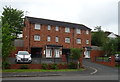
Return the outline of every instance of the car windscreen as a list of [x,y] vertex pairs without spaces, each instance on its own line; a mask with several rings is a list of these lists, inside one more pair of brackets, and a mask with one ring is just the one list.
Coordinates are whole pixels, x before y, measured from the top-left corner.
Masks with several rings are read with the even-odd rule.
[[29,53],[27,52],[18,52],[18,55],[29,55]]

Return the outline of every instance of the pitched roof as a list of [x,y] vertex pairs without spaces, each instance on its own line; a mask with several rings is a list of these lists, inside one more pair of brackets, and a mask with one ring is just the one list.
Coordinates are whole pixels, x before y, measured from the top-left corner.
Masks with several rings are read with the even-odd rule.
[[112,34],[112,32],[115,36],[120,37],[119,35],[115,34],[113,32],[105,31],[105,33],[107,36],[111,34]]
[[27,19],[29,22],[34,23],[44,24],[56,26],[61,26],[73,28],[79,28],[85,30],[92,30],[86,26],[82,24],[71,23],[67,22],[59,21],[46,19],[40,18],[30,17],[26,16],[25,19]]

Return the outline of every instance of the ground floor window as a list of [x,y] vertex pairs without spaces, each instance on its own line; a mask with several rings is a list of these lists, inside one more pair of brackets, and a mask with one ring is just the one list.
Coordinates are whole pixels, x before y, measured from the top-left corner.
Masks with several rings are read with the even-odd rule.
[[46,56],[47,58],[51,58],[52,56],[52,49],[46,49]]
[[55,57],[58,58],[60,57],[60,50],[59,49],[55,49],[54,52]]

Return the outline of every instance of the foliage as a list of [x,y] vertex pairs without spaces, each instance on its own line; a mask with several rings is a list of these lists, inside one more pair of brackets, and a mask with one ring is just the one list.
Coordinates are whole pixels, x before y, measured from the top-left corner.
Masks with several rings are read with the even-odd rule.
[[48,64],[42,64],[42,69],[48,69],[49,65],[48,67]]
[[71,48],[70,53],[71,51],[71,57],[72,59],[76,59],[78,62],[77,68],[79,69],[80,65],[80,61],[79,60],[82,55],[83,49],[81,48]]
[[120,37],[117,38],[118,42],[118,46],[117,51],[120,52]]
[[29,68],[28,65],[22,65],[21,64],[20,69],[28,69]]
[[8,24],[10,29],[9,29],[11,33],[14,33],[12,34],[16,35],[17,38],[17,34],[21,34],[21,32],[23,25],[23,18],[22,17],[24,16],[23,11],[11,8],[12,7],[7,7],[7,6],[3,8],[4,12],[3,10],[2,17],[2,25]]
[[109,39],[108,41],[107,39],[107,43],[106,41],[102,47],[103,51],[104,50],[108,56],[114,55],[117,51],[118,43],[117,39]]
[[3,61],[5,62],[2,62],[2,69],[9,69],[10,65],[7,61]]
[[94,32],[92,33],[92,37],[91,44],[95,46],[101,46],[99,47],[103,46],[103,44],[107,41],[107,37],[104,32],[104,31],[101,30],[101,26],[97,26],[96,28],[95,26],[96,32]]
[[72,62],[71,61],[68,65],[68,68],[71,69],[76,69],[77,68],[77,64]]
[[58,68],[57,64],[51,64],[51,67],[49,68],[54,69],[58,69]]
[[9,55],[10,53],[14,48],[14,47],[12,43],[12,39],[14,39],[14,36],[11,35],[10,29],[8,24],[7,24],[3,26],[2,29],[2,55],[3,61],[6,61],[6,59]]

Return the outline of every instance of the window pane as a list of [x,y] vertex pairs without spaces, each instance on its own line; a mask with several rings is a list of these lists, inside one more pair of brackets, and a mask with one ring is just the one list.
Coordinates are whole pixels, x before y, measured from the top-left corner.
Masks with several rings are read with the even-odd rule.
[[59,31],[59,27],[57,25],[56,27],[56,31]]
[[89,32],[90,31],[86,30],[86,34],[89,34]]
[[48,43],[51,39],[50,36],[48,36],[47,39]]
[[41,28],[40,24],[35,24],[35,29],[41,30],[39,29]]
[[52,29],[51,28],[50,24],[49,26],[48,24],[48,30]]
[[55,39],[57,43],[59,39],[58,38],[57,36]]
[[65,30],[65,32],[69,33],[70,32],[70,28],[66,27]]
[[65,43],[70,43],[70,38],[65,38]]
[[76,33],[79,34],[81,33],[81,30],[80,29],[76,29]]
[[86,44],[89,44],[89,40],[86,40]]
[[34,35],[34,40],[36,41],[40,41],[40,36],[38,35]]
[[81,44],[81,39],[77,39],[76,42],[79,44]]

